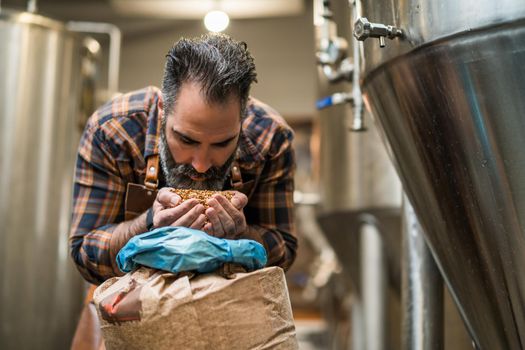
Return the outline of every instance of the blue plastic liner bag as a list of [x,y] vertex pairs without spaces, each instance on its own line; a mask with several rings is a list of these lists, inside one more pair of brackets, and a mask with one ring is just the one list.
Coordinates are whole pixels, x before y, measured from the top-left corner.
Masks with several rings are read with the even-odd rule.
[[141,265],[174,273],[186,271],[196,271],[200,273],[208,273],[216,270],[225,263],[240,264],[249,271],[255,270],[264,267],[267,261],[266,249],[258,242],[246,239],[232,240],[213,237],[201,231],[183,227],[162,227],[146,233],[135,236],[120,250],[117,256],[117,265],[122,272],[130,272]]

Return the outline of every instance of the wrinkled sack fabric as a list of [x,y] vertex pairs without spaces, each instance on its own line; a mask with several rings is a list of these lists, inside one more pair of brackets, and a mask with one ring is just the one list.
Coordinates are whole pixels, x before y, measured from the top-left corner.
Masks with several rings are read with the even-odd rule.
[[163,350],[180,349],[203,350],[259,350],[263,349],[282,350],[298,350],[298,344],[284,272],[280,267],[270,267],[247,273],[237,273],[228,279],[213,273],[199,275],[178,277],[171,273],[142,267],[119,278],[111,278],[98,287],[93,295],[95,301],[107,350]]
[[202,231],[181,227],[162,227],[146,233],[135,236],[121,249],[117,256],[117,263],[120,270],[124,272],[130,272],[142,265],[161,270],[177,273],[187,271],[196,271],[200,273],[207,273],[216,270],[225,263],[239,264],[251,271],[262,268],[266,265],[267,259],[265,248],[256,241],[244,239],[236,240],[221,239],[209,235]]

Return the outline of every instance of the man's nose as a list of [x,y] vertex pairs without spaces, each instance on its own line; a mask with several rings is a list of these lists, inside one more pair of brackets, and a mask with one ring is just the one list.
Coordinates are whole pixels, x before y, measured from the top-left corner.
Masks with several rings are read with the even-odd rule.
[[195,153],[192,161],[192,165],[195,170],[200,173],[206,173],[206,172],[211,166],[212,165],[210,160],[207,154],[208,153],[204,151],[200,151]]

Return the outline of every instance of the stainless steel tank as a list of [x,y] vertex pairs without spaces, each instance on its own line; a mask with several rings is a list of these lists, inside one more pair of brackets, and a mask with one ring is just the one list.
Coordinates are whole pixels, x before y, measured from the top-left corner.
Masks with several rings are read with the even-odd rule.
[[[362,1],[359,14],[385,33],[393,33],[390,25],[402,31],[402,38],[386,39],[386,47],[381,48],[380,43],[369,38],[364,44],[365,71],[362,86],[367,106],[372,112],[390,147],[390,152],[405,189],[426,233],[426,238],[477,347],[483,349],[525,349],[525,185],[525,66],[525,4],[524,0],[474,1],[391,0],[387,1]],[[356,32],[363,34],[363,25]]]
[[64,349],[69,348],[82,301],[82,285],[80,277],[69,258],[67,241],[69,227],[75,152],[80,132],[77,125],[80,60],[79,56],[81,40],[66,30],[62,24],[37,15],[1,9],[0,14],[0,349]]
[[[399,215],[402,195],[401,185],[374,124],[367,125],[367,131],[351,132],[354,111],[351,105],[347,103],[333,106],[319,111],[320,146],[320,178],[321,202],[319,206],[322,223],[330,226],[326,233],[334,248],[340,251],[339,257],[349,270],[355,270],[357,267],[354,261],[358,255],[348,253],[348,249],[354,249],[358,252],[359,241],[349,243],[350,236],[341,232],[353,231],[357,236],[360,225],[368,221],[376,222],[384,217],[388,221]],[[331,7],[339,35],[351,43],[350,9],[347,2],[333,2]],[[352,90],[352,85],[347,80],[336,84],[330,83],[321,68],[318,68],[318,96],[322,97],[337,92]],[[352,279],[360,279],[357,271]],[[321,0],[314,3],[320,6]],[[399,233],[400,227],[394,229]],[[391,227],[384,227],[385,231]]]

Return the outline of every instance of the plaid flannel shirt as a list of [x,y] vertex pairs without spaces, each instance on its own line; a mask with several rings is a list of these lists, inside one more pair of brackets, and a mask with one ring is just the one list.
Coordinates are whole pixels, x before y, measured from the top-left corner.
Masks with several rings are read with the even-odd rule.
[[[71,256],[84,278],[90,282],[98,284],[111,277],[122,274],[112,268],[109,251],[109,244],[112,233],[117,224],[124,221],[124,205],[127,183],[144,183],[147,156],[158,153],[158,118],[162,116],[162,97],[158,88],[149,87],[144,89],[119,96],[103,106],[91,116],[86,126],[79,145],[74,185],[72,224],[69,241]],[[264,245],[268,254],[268,265],[276,265],[287,269],[295,259],[297,244],[293,222],[293,198],[295,161],[292,146],[293,133],[281,117],[272,108],[250,97],[247,107],[248,113],[242,124],[242,132],[237,160],[244,182],[254,184],[244,211],[248,226],[248,230],[243,238],[255,239]]]

